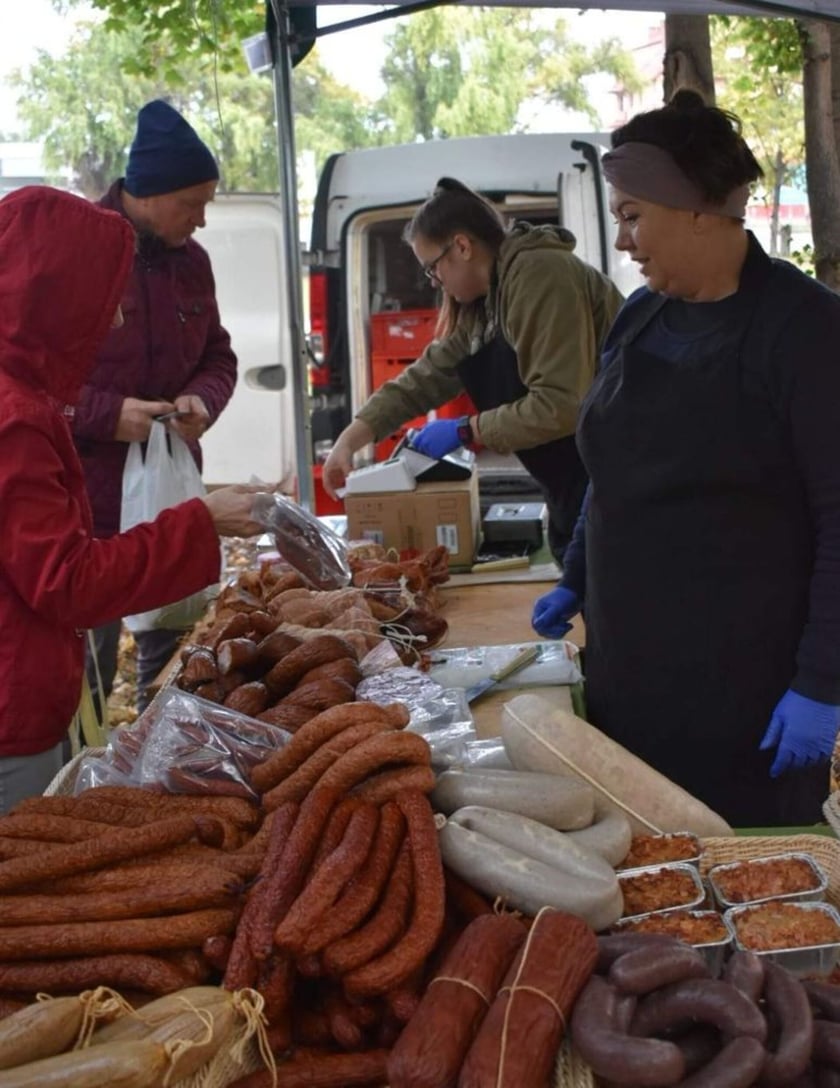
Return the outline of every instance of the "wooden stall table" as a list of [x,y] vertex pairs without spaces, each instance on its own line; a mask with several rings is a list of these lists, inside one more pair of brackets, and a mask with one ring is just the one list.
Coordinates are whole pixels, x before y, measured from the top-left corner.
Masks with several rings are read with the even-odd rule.
[[[493,580],[486,576],[454,575],[451,580],[439,587],[442,605],[441,612],[449,627],[444,647],[462,647],[536,642],[540,640],[531,626],[530,618],[535,600],[556,584],[556,568],[551,567],[544,580],[500,576]],[[509,689],[489,693],[478,701],[472,709],[477,733],[481,737],[497,736],[500,730],[502,706],[512,695]],[[555,706],[572,711],[571,695],[568,687],[562,685],[525,686],[519,690],[539,695]],[[172,680],[178,671],[180,648],[151,685],[151,690],[156,691]],[[582,620],[578,615],[566,637],[580,647],[584,646],[584,632]],[[203,619],[196,627],[203,628],[208,621]]]
[[[446,583],[439,588],[443,603],[442,614],[450,627],[443,647],[466,647],[484,645],[499,645],[540,641],[530,623],[534,600],[550,589],[553,582],[516,581],[470,584],[463,578],[452,585]],[[490,692],[477,701],[472,710],[476,731],[480,738],[496,736],[500,734],[502,706],[516,693],[537,694],[553,706],[573,711],[570,688],[564,685],[524,686],[515,693],[508,689]],[[585,632],[581,617],[577,616],[566,638],[580,647],[584,646]]]

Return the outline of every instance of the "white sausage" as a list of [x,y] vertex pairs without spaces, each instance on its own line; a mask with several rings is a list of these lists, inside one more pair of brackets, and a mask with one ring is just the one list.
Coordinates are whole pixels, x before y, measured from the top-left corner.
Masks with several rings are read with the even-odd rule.
[[[560,850],[558,857],[566,866],[550,865],[451,819],[440,829],[439,842],[444,863],[471,885],[491,898],[502,897],[508,906],[533,917],[546,905],[579,916],[596,931],[605,929],[617,921],[623,911],[622,895],[614,872],[610,881],[595,866],[584,863],[581,850]],[[499,813],[520,820],[525,818]]]
[[722,817],[705,804],[590,724],[534,695],[522,694],[505,703],[502,715],[502,737],[510,760],[517,769],[565,774],[575,773],[625,811],[635,832],[690,831],[701,837],[732,835],[733,831]]
[[466,805],[482,805],[520,814],[560,830],[574,830],[588,827],[594,819],[595,792],[589,785],[575,776],[500,769],[483,769],[479,771],[448,770],[439,775],[430,799],[434,809],[449,814]]
[[632,828],[629,820],[622,810],[600,796],[596,796],[594,822],[587,828],[568,832],[569,836],[578,846],[596,853],[612,866],[617,866],[628,854],[632,840]]

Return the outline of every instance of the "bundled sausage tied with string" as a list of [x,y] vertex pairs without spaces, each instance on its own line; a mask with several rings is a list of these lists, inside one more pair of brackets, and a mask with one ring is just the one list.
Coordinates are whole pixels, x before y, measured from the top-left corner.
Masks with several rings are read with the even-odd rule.
[[549,1088],[555,1059],[577,996],[593,972],[598,953],[594,932],[579,918],[547,907],[539,912],[468,1052],[458,1082],[459,1088]]

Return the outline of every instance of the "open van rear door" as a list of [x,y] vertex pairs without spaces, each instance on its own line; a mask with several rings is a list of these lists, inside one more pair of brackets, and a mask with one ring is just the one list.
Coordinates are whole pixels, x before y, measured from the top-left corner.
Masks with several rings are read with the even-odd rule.
[[207,225],[196,238],[210,254],[222,323],[229,332],[239,361],[237,386],[229,403],[202,441],[205,482],[210,485],[249,481],[254,476],[266,481],[280,481],[295,474],[294,385],[287,307],[282,277],[285,265],[283,223],[280,199],[269,195],[221,194],[207,207]]

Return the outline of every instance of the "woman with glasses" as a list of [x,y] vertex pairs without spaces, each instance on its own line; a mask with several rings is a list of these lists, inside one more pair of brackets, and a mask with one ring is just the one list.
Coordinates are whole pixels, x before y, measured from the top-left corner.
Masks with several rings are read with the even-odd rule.
[[508,229],[494,206],[457,180],[441,178],[432,196],[420,207],[403,232],[426,276],[440,288],[442,297],[437,338],[399,377],[378,389],[340,435],[324,467],[323,480],[330,494],[343,485],[356,451],[466,391],[478,410],[471,418],[436,420],[423,427],[413,445],[431,457],[441,457],[463,445],[485,447],[503,454],[515,453],[544,492],[550,516],[550,542],[559,560],[570,538],[585,489],[586,477],[574,441],[578,408],[594,377],[599,348],[623,299],[609,279],[574,255],[575,238],[563,228],[515,223]]
[[612,149],[602,160],[617,228],[616,246],[638,264],[647,283],[630,297],[609,334],[599,372],[581,410],[577,439],[592,485],[558,588],[537,602],[533,623],[539,634],[561,637],[572,614],[585,609],[587,711],[593,724],[721,813],[735,827],[793,826],[817,823],[829,785],[829,764],[840,720],[840,298],[786,261],[770,259],[743,223],[749,191],[762,172],[734,117],[684,89],[665,107],[637,115],[611,135]]

